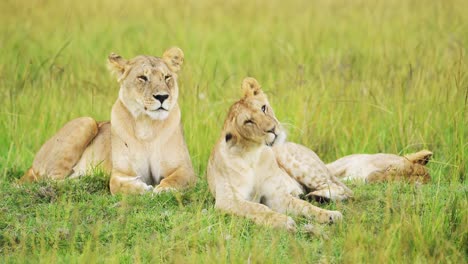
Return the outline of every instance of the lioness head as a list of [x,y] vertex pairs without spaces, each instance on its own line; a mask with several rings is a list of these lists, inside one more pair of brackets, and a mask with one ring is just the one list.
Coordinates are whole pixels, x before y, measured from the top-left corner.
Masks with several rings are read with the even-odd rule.
[[165,51],[162,58],[150,56],[145,56],[141,55],[129,60],[127,60],[118,55],[113,53],[108,57],[109,67],[116,75],[120,84],[119,98],[132,114],[135,117],[144,114],[155,120],[163,120],[167,118],[172,108],[177,104],[178,96],[177,74],[179,71],[184,60],[184,54],[181,49],[174,47]]
[[431,181],[431,177],[428,169],[426,166],[430,160],[433,154],[431,151],[425,150],[421,150],[421,151],[414,153],[406,155],[403,157],[398,157],[402,162],[396,162],[387,166],[383,171],[377,171],[370,174],[367,180],[369,182],[396,181],[403,181],[407,182],[425,184]]
[[391,168],[387,169],[387,173],[398,181],[400,176],[404,178],[402,180],[415,183],[419,183],[424,184],[429,183],[431,179],[428,168],[426,166],[430,160],[433,154],[430,150],[422,150],[415,153],[409,154],[404,156],[404,166],[401,168]]
[[282,129],[280,124],[276,118],[274,112],[269,103],[258,82],[253,78],[249,77],[244,79],[242,84],[243,98],[235,103],[230,109],[226,121],[224,125],[225,137],[226,142],[260,145],[266,144],[270,146],[285,139],[285,134]]

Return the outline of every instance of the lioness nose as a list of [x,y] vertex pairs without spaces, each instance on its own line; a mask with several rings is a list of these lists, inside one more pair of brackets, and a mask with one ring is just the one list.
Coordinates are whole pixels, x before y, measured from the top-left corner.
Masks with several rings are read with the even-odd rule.
[[166,94],[161,95],[163,94],[156,94],[158,95],[153,95],[153,96],[156,100],[160,101],[161,104],[170,96]]
[[273,128],[272,128],[266,132],[271,133],[272,133],[276,135],[275,131],[275,127],[274,125]]

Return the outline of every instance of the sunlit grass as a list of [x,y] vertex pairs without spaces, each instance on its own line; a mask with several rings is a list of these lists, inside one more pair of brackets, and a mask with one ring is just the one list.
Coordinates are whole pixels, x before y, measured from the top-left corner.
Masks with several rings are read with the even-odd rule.
[[[127,262],[150,261],[214,263],[225,262],[325,262],[464,263],[468,261],[467,173],[468,143],[468,33],[467,2],[460,0],[436,1],[238,1],[154,1],[7,1],[0,1],[0,198],[0,254],[6,262]],[[356,196],[352,201],[322,206],[343,211],[345,221],[340,225],[322,226],[324,237],[312,237],[302,232],[294,235],[254,225],[247,220],[222,215],[214,211],[212,198],[205,183],[205,169],[212,146],[217,139],[229,105],[240,97],[240,81],[246,76],[255,76],[267,92],[278,117],[288,127],[290,140],[309,146],[326,162],[351,153],[375,152],[406,153],[426,148],[435,152],[434,159],[429,166],[433,181],[421,187],[399,184],[383,184],[368,186],[349,183]],[[118,85],[108,72],[105,65],[107,54],[115,52],[127,58],[140,54],[161,55],[164,50],[175,44],[184,50],[186,58],[179,85],[185,137],[200,181],[195,189],[177,195],[125,197],[109,195],[106,175],[98,174],[77,181],[43,182],[18,188],[12,183],[29,167],[39,146],[69,119],[80,116],[91,116],[99,120],[109,120],[111,106],[117,98]],[[306,219],[296,219],[303,225]]]

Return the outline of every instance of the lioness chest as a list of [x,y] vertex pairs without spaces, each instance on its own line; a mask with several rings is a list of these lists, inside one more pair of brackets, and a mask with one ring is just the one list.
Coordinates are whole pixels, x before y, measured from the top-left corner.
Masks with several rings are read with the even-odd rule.
[[153,127],[142,124],[136,123],[134,132],[135,142],[138,142],[133,146],[127,146],[127,156],[136,175],[147,184],[157,184],[171,173],[172,163],[177,160],[173,152],[174,144],[170,138],[174,138],[174,133],[173,129],[156,129]]
[[162,154],[162,149],[161,142],[155,141],[148,144],[141,144],[137,146],[129,146],[127,156],[136,175],[140,177],[142,180],[148,184],[159,183],[164,176],[165,171],[163,170],[162,165],[164,161],[164,157]]

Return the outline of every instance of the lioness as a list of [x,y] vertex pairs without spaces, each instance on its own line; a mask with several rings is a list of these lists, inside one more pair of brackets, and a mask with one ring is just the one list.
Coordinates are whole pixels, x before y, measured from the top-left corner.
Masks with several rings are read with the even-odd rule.
[[[216,198],[215,207],[220,210],[233,214],[246,217],[257,223],[283,228],[293,231],[297,228],[293,219],[284,214],[288,212],[314,218],[321,223],[341,220],[342,216],[341,212],[324,210],[298,198],[305,190],[301,183],[290,176],[280,167],[276,159],[274,147],[270,146],[285,138],[284,134],[265,95],[257,81],[252,78],[245,78],[242,84],[244,94],[243,98],[232,105],[229,111],[220,137],[211,154],[207,169],[207,175],[210,191]],[[302,175],[308,177],[312,175]]]
[[376,154],[355,154],[343,157],[333,162],[326,165],[329,170],[336,176],[345,180],[361,180],[369,183],[387,181],[406,181],[416,183],[426,183],[430,181],[430,176],[426,166],[432,156],[432,152],[425,150],[403,156],[382,153]]
[[31,181],[46,177],[54,179],[63,179],[67,177],[77,177],[85,174],[90,167],[99,165],[106,171],[111,172],[110,189],[112,194],[121,193],[142,193],[153,189],[153,185],[157,185],[154,192],[184,188],[196,180],[187,148],[184,140],[181,122],[181,113],[178,104],[178,92],[177,75],[184,61],[184,55],[181,49],[174,47],[165,51],[162,57],[140,56],[127,60],[113,53],[108,57],[109,67],[116,76],[120,86],[119,96],[112,109],[110,122],[98,122],[88,117],[78,118],[68,123],[43,145],[35,157],[32,167],[22,176],[22,181]]

